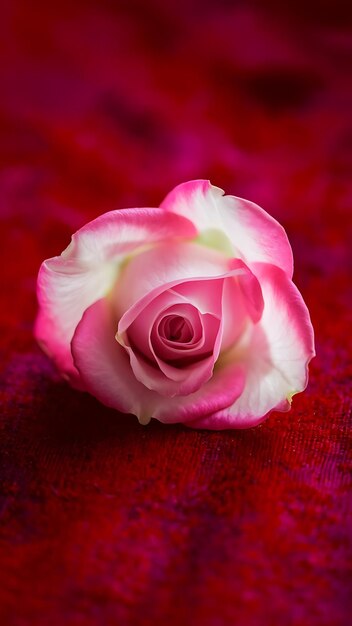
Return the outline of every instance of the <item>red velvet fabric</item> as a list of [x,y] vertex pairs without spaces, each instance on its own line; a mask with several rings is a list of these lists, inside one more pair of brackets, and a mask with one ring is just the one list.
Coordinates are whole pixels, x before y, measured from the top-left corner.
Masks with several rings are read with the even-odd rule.
[[[3,0],[0,31],[2,90],[0,102],[1,173],[0,178],[1,245],[1,365],[0,622],[6,626],[134,626],[138,625],[263,626],[344,626],[351,623],[351,317],[351,112],[351,40],[346,2],[310,2],[177,0],[77,1]],[[155,423],[142,428],[134,417],[116,414],[61,381],[32,338],[36,275],[41,260],[59,253],[67,244],[71,233],[97,214],[117,207],[157,205],[175,184],[193,178],[207,178],[230,193],[246,197],[262,205],[286,226],[295,254],[295,280],[309,305],[316,334],[317,354],[306,393],[295,397],[290,414],[273,414],[265,424],[247,431],[206,432]]]

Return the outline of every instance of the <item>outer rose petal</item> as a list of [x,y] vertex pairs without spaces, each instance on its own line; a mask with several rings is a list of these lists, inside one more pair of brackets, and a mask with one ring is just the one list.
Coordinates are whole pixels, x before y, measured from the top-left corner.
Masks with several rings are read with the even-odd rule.
[[123,347],[115,340],[116,326],[116,321],[112,315],[111,304],[108,299],[104,298],[91,305],[85,312],[77,327],[73,337],[71,346],[74,363],[81,375],[82,380],[87,390],[105,404],[120,411],[141,415],[144,405],[148,404],[149,391],[135,377],[131,369],[128,355]]
[[72,352],[75,364],[80,373],[86,389],[106,405],[121,411],[135,414],[141,423],[148,423],[152,416],[163,422],[171,423],[182,422],[213,413],[229,406],[241,394],[244,383],[244,374],[240,365],[231,363],[222,368],[218,376],[214,376],[196,392],[184,397],[164,398],[157,393],[148,389],[136,379],[129,362],[129,358],[123,347],[115,341],[116,321],[110,301],[104,297],[87,309],[78,325],[72,341]]
[[308,381],[308,364],[315,355],[314,344],[314,336],[308,310],[299,291],[283,271],[273,265],[257,264],[253,269],[261,284],[264,300],[264,310],[261,320],[253,329],[253,333],[243,361],[247,371],[246,383],[242,394],[229,408],[193,421],[189,421],[187,425],[197,428],[221,429],[230,428],[244,428],[256,425],[265,419],[272,410],[285,411],[289,410],[293,395],[304,390]]
[[79,379],[70,351],[70,342],[76,327],[86,309],[110,290],[116,278],[120,263],[128,253],[143,245],[165,240],[172,241],[178,238],[190,238],[195,236],[195,228],[189,220],[175,215],[173,219],[161,209],[142,208],[112,211],[104,214],[86,225],[73,235],[71,243],[61,256],[44,261],[40,269],[38,279],[38,296],[40,311],[36,321],[35,334],[38,341],[46,352],[52,357],[58,367],[76,386],[80,386]]
[[250,201],[233,196],[226,196],[220,188],[211,185],[208,180],[195,180],[181,184],[168,194],[160,206],[167,210],[184,216],[193,221],[200,234],[207,231],[222,232],[231,242],[235,256],[240,256],[250,268],[252,263],[259,262],[272,263],[282,268],[291,279],[293,272],[293,260],[292,251],[285,230],[278,222],[259,206]]

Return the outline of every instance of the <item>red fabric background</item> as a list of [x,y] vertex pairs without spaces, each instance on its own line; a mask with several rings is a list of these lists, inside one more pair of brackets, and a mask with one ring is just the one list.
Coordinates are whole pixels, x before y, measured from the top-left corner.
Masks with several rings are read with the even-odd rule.
[[[266,626],[344,626],[351,623],[351,365],[351,188],[348,175],[351,163],[351,39],[345,3],[322,1],[217,2],[189,0],[72,1],[6,0],[2,4],[0,33],[2,86],[0,104],[1,173],[0,178],[1,236],[1,365],[0,622],[6,626],[133,626],[137,625]],[[204,432],[155,423],[142,428],[133,417],[119,415],[62,383],[32,339],[36,275],[41,259],[60,253],[74,230],[100,213],[117,207],[157,205],[176,183],[199,176],[262,205],[285,225],[292,243],[296,262],[295,279],[309,306],[316,332],[317,351],[307,392],[295,398],[290,414],[273,414],[265,424],[249,431]]]

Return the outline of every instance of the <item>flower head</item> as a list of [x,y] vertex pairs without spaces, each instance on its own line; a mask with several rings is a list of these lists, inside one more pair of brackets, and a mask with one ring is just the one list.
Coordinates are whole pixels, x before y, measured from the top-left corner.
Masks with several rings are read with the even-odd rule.
[[207,181],[199,180],[178,185],[166,198],[159,208],[124,209],[107,213],[94,220],[75,233],[69,246],[60,256],[44,261],[38,275],[39,310],[35,331],[38,341],[72,385],[90,392],[105,404],[119,411],[136,414],[141,423],[146,423],[153,417],[164,422],[183,422],[195,427],[218,428],[243,428],[260,423],[272,410],[287,411],[293,395],[307,387],[308,363],[314,355],[313,331],[306,305],[292,281],[293,262],[291,249],[284,229],[260,207],[246,200],[226,195]]

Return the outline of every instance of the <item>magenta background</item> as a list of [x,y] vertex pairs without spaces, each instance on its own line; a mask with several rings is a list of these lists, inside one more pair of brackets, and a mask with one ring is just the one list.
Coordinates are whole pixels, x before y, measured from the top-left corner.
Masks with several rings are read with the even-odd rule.
[[[352,43],[347,2],[210,1],[42,1],[4,0],[1,11],[0,188],[2,286],[0,316],[2,344],[0,357],[2,410],[0,418],[1,476],[0,503],[0,622],[6,626],[133,626],[140,625],[261,626],[344,626],[351,623],[351,466],[351,216],[352,107],[351,64]],[[285,225],[292,243],[296,262],[295,279],[307,302],[316,331],[317,352],[307,393],[295,397],[291,414],[274,414],[265,424],[248,431],[207,432],[153,423],[145,429],[134,418],[119,415],[63,384],[32,339],[36,275],[41,259],[61,252],[75,229],[104,211],[124,206],[157,205],[175,184],[199,176],[262,205]]]

